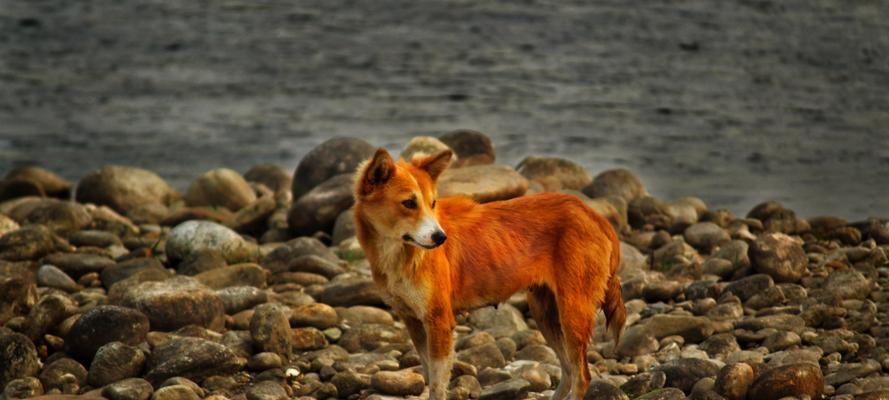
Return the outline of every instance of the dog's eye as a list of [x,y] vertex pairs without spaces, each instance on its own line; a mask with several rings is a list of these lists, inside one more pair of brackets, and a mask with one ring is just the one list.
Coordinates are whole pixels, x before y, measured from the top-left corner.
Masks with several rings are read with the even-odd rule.
[[415,209],[417,206],[416,200],[410,199],[402,202],[402,204],[405,208],[410,209]]
[[434,209],[436,205],[436,200],[433,200],[433,202],[431,208]]

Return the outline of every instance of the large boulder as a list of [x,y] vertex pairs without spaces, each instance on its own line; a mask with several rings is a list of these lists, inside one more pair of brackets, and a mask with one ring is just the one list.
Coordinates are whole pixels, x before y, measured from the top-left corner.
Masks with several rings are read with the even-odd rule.
[[542,184],[545,188],[552,190],[566,189],[573,190],[580,190],[592,182],[592,178],[588,172],[580,165],[572,161],[555,157],[547,157],[529,156],[520,162],[516,168],[519,173],[530,181],[537,181]]
[[150,171],[134,167],[107,165],[85,176],[79,183],[76,192],[76,198],[78,202],[106,205],[121,213],[125,213],[140,206],[148,204],[159,204],[168,205],[178,197],[178,193],[161,178]]
[[255,257],[256,247],[251,245],[230,228],[214,222],[198,220],[192,220],[181,223],[171,230],[166,239],[165,250],[167,257],[173,260],[182,260],[194,253],[204,251],[219,251],[227,262],[232,263],[251,260]]
[[205,173],[192,182],[185,196],[186,203],[191,206],[223,207],[235,212],[256,200],[256,196],[253,190],[244,178],[236,171],[226,168],[218,168]]
[[462,196],[469,197],[478,202],[486,202],[509,199],[523,195],[528,190],[528,181],[511,167],[503,165],[477,165],[461,168],[453,168],[445,170],[439,179],[437,189],[439,197]]
[[493,164],[496,158],[495,150],[492,142],[489,137],[482,133],[477,131],[466,129],[459,129],[440,136],[438,139],[450,148],[454,150],[456,157],[452,163],[452,167],[459,167],[476,165]]
[[110,305],[100,305],[82,314],[72,326],[65,338],[66,351],[71,355],[81,360],[90,360],[98,349],[108,343],[117,341],[129,345],[136,345],[144,341],[150,327],[148,317],[141,312],[135,309]]
[[318,231],[331,232],[337,217],[344,211],[350,208],[354,203],[353,193],[354,189],[354,173],[345,173],[333,177],[316,186],[296,200],[288,212],[289,231],[296,236],[309,236]]
[[313,149],[302,158],[294,173],[292,188],[293,199],[297,200],[316,186],[337,175],[354,173],[361,162],[372,157],[377,148],[365,141],[357,138],[337,137],[328,140]]
[[641,181],[635,174],[626,169],[613,169],[604,171],[598,174],[589,185],[585,186],[582,190],[586,195],[592,198],[600,197],[615,196],[622,197],[628,204],[636,199],[646,196],[648,193]]
[[777,283],[796,283],[801,279],[808,266],[808,259],[802,246],[796,239],[781,233],[767,233],[759,237],[750,248],[750,254],[756,271],[770,275]]
[[193,278],[181,276],[161,281],[143,282],[129,287],[112,300],[120,305],[137,309],[146,315],[150,321],[152,329],[164,331],[171,331],[192,324],[215,330],[222,330],[224,323],[224,305],[220,297],[213,291]]

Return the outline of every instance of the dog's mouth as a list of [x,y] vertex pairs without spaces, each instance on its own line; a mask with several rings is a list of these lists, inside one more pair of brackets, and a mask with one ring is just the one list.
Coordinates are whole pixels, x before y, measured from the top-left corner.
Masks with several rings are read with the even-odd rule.
[[402,237],[403,240],[409,244],[417,246],[424,249],[430,250],[435,248],[439,246],[438,244],[429,246],[430,245],[425,245],[418,242],[409,235],[405,233]]

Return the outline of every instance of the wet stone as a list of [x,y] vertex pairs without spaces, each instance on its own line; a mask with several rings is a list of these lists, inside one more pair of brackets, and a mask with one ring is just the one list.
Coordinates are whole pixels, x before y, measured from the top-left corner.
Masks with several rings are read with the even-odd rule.
[[102,389],[102,395],[110,400],[146,400],[150,398],[154,391],[150,382],[140,378],[130,378],[112,383]]
[[95,387],[99,387],[128,378],[137,377],[142,370],[145,360],[145,356],[141,349],[118,342],[111,342],[104,345],[97,351],[89,368],[88,379],[89,384]]
[[91,359],[97,350],[104,345],[111,342],[118,341],[130,345],[136,345],[142,342],[149,330],[149,321],[145,315],[134,309],[108,305],[110,306],[98,306],[86,312],[74,323],[65,339],[67,352],[80,359],[87,360]]

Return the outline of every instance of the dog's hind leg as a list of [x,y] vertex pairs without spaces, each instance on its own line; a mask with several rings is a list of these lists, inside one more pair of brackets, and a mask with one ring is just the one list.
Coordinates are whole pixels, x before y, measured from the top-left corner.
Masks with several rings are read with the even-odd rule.
[[574,372],[570,398],[579,400],[583,398],[591,380],[591,375],[587,363],[587,350],[592,332],[596,309],[594,305],[587,302],[585,297],[580,294],[575,294],[576,298],[572,298],[570,294],[563,294],[557,301],[559,305],[558,310],[562,326],[565,350],[568,358],[568,362]]
[[568,397],[574,379],[575,369],[569,360],[564,344],[564,337],[555,298],[551,290],[544,286],[529,288],[527,296],[530,311],[539,329],[543,334],[548,344],[555,352],[560,362],[562,374],[558,387],[552,397],[553,400],[562,400]]

